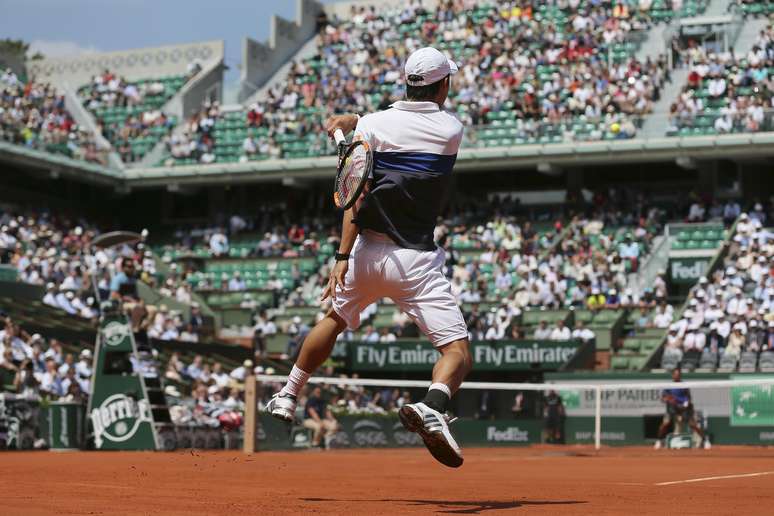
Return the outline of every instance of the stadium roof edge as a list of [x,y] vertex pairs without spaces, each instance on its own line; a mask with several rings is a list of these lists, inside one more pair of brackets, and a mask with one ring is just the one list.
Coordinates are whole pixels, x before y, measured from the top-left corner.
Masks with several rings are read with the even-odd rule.
[[[463,149],[459,154],[455,169],[462,173],[485,171],[528,169],[547,164],[562,166],[627,163],[664,162],[688,157],[697,160],[720,159],[757,159],[774,157],[774,132],[684,137],[665,137],[642,139],[528,145]],[[32,167],[60,171],[80,180],[136,187],[157,187],[169,184],[208,184],[226,182],[238,183],[278,181],[288,178],[301,179],[316,179],[330,177],[337,160],[332,156],[258,161],[239,163],[131,168],[122,171],[11,144],[0,142],[0,159]],[[77,171],[87,172],[86,177]]]

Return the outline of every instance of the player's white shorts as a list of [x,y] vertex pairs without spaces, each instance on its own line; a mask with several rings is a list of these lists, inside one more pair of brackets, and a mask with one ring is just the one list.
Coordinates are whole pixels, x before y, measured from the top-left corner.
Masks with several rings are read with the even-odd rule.
[[436,348],[468,337],[466,324],[452,292],[450,283],[442,271],[445,260],[445,253],[441,248],[434,251],[419,251],[398,246],[386,235],[370,231],[363,231],[357,238],[351,253],[344,288],[337,287],[336,298],[332,305],[334,310],[347,324],[350,329],[356,329],[360,324],[360,314],[363,309],[375,301],[384,297],[390,297],[401,310],[408,314]]

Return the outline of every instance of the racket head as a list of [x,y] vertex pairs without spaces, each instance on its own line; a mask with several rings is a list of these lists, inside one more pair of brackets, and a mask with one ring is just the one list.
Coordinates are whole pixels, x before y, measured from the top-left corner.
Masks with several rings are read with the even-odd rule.
[[357,140],[348,146],[340,158],[334,185],[334,202],[337,208],[344,210],[351,208],[360,196],[371,174],[373,163],[373,157],[371,149],[367,142],[362,140]]

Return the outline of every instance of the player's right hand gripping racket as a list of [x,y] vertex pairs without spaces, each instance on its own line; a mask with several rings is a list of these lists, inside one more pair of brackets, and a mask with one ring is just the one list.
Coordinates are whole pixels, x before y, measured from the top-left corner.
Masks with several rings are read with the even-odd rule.
[[338,149],[339,159],[334,187],[334,202],[337,208],[344,210],[351,208],[359,198],[371,174],[373,163],[372,150],[367,142],[358,139],[348,144],[341,129],[336,129],[334,136]]

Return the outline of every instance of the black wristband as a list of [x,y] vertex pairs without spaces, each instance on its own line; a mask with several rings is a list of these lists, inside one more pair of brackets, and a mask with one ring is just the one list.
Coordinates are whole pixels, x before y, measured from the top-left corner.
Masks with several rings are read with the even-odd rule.
[[335,255],[335,261],[344,261],[349,259],[351,254],[347,253],[342,253],[336,252]]

